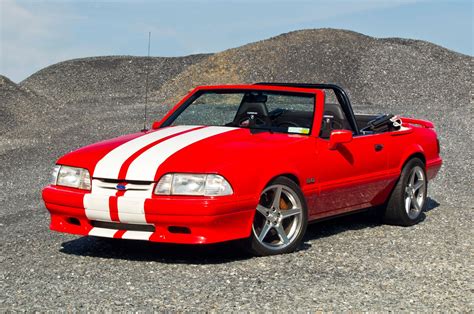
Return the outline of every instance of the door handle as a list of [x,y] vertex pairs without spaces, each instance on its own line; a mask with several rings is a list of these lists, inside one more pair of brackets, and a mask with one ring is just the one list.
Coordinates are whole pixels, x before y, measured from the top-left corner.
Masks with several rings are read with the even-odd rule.
[[378,152],[382,150],[383,150],[384,146],[383,144],[375,144],[374,147],[375,151]]

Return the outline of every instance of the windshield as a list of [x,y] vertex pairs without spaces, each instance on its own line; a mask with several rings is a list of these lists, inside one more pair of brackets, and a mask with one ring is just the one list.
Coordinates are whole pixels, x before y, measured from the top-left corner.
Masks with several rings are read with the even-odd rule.
[[185,103],[165,122],[162,126],[177,125],[192,125],[225,126],[268,130],[278,132],[302,134],[310,134],[313,120],[315,99],[313,94],[265,91],[200,91],[194,95]]

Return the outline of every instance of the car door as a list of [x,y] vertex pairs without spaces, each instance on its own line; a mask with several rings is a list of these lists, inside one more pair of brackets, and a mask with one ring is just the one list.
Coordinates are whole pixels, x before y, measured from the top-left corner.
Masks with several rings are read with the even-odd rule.
[[[336,211],[341,212],[350,211],[380,203],[382,192],[390,181],[386,176],[388,168],[388,150],[386,146],[389,142],[387,133],[364,135],[359,135],[358,130],[353,129],[346,114],[339,100],[334,103],[324,102],[324,108],[319,135],[316,141],[317,158],[316,181],[319,191],[314,210],[315,215]],[[350,134],[354,134],[349,142],[341,143],[334,147],[330,147],[330,133],[335,130],[345,130]]]
[[385,189],[390,181],[386,176],[388,159],[386,146],[387,140],[387,134],[381,134],[354,136],[351,142],[340,144],[334,149],[330,149],[329,140],[320,138],[317,141],[317,180],[319,191],[319,195],[316,202],[315,214],[337,211],[342,212],[354,210],[374,205],[380,202],[378,195]]

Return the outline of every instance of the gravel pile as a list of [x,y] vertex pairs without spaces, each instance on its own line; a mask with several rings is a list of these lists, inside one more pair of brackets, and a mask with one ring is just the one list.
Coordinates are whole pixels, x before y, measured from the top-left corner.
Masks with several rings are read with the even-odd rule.
[[176,58],[156,57],[114,56],[106,57],[94,57],[70,60],[47,67],[35,73],[20,83],[21,87],[26,87],[55,100],[57,104],[71,107],[79,103],[100,103],[105,102],[104,106],[111,100],[120,100],[122,105],[127,105],[142,102],[145,95],[145,89],[146,73],[149,72],[149,93],[156,91],[165,83],[191,65],[206,59],[208,55],[202,54]]
[[[40,142],[51,143],[52,139],[60,137],[74,139],[75,144],[68,146],[68,149],[77,148],[80,140],[85,140],[81,143],[89,143],[121,134],[135,132],[143,123],[146,72],[149,72],[149,93],[159,89],[163,83],[169,80],[189,66],[205,59],[209,56],[202,54],[176,58],[120,56],[106,57],[95,57],[71,60],[52,65],[37,72],[18,84],[12,82],[6,78],[0,79],[0,108],[2,115],[0,122],[7,121],[1,125],[0,152],[22,147],[36,145]],[[167,107],[157,106],[156,112],[161,116],[167,111]]]
[[38,144],[40,138],[47,138],[51,134],[49,129],[44,129],[43,126],[51,124],[53,117],[57,115],[58,110],[47,97],[41,96],[29,88],[20,86],[5,77],[0,75],[0,154],[15,147],[23,147]]
[[[472,311],[472,212],[472,133],[468,120],[472,115],[472,58],[426,42],[396,39],[376,39],[352,32],[326,29],[294,32],[212,55],[200,55],[178,58],[106,57],[71,60],[45,68],[18,84],[0,76],[0,215],[0,310],[150,310],[343,310]],[[49,217],[41,202],[40,190],[48,182],[51,169],[56,159],[70,150],[100,140],[139,130],[142,122],[145,70],[150,69],[151,121],[161,117],[172,103],[192,87],[201,84],[266,81],[335,82],[347,88],[358,112],[389,112],[433,120],[440,135],[445,165],[438,178],[429,187],[430,200],[424,221],[414,227],[404,228],[376,224],[362,214],[310,225],[303,247],[295,254],[251,259],[231,244],[200,247],[165,245],[131,241],[112,242],[53,233],[48,230]]]

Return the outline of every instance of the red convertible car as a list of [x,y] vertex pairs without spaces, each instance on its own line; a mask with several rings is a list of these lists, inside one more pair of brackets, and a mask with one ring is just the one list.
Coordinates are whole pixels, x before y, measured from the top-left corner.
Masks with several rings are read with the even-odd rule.
[[253,85],[200,86],[194,89],[151,129],[83,147],[60,158],[55,165],[52,184],[43,189],[43,200],[51,215],[51,230],[72,234],[186,244],[205,244],[240,239],[256,256],[293,252],[302,241],[308,222],[369,208],[380,208],[386,223],[407,226],[418,223],[426,201],[428,181],[435,177],[442,163],[439,153],[439,143],[432,122],[388,115],[355,115],[346,92],[334,84],[258,83]]

